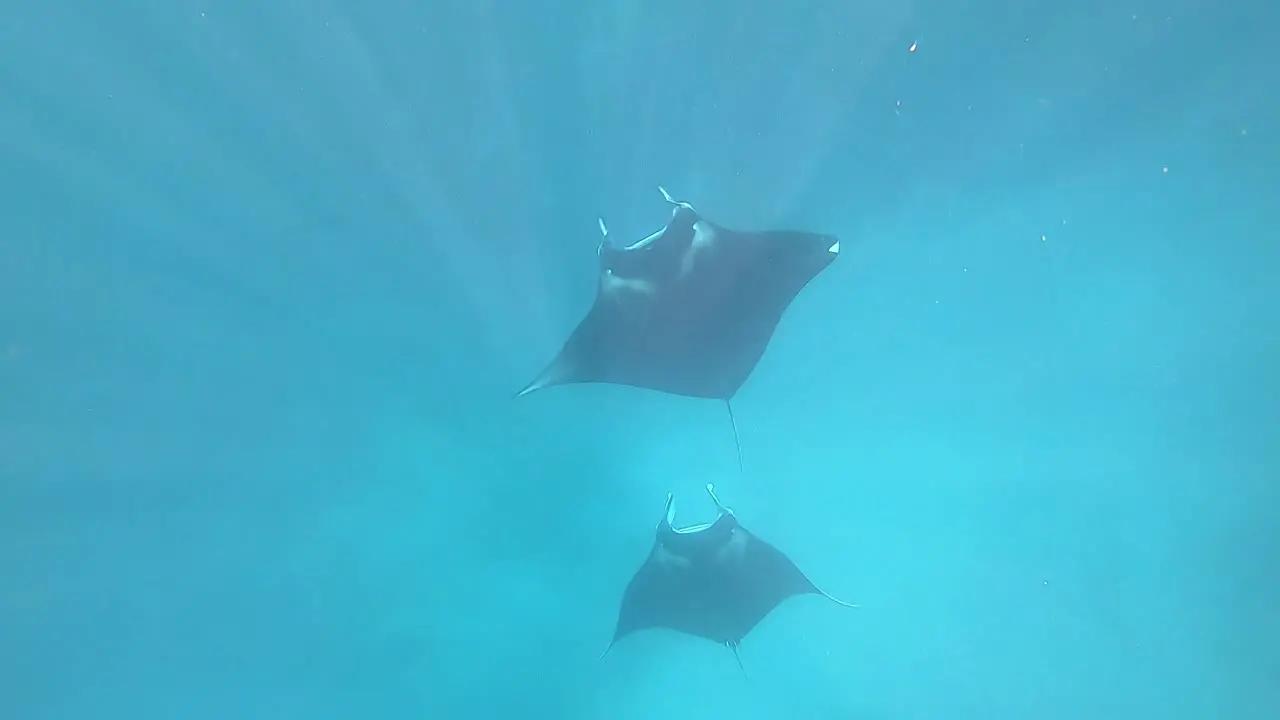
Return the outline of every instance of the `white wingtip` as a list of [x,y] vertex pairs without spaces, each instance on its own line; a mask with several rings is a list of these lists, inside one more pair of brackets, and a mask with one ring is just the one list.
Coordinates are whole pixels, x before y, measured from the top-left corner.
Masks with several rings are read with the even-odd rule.
[[658,188],[665,200],[673,204],[678,204],[672,197],[664,187],[660,185]]
[[859,604],[850,603],[833,596],[820,588],[814,586],[818,593],[829,600],[841,606],[854,609],[858,609],[862,606]]
[[840,250],[840,241],[838,240],[828,248],[828,251],[833,254],[838,254]]
[[599,228],[603,237],[607,237],[608,231],[605,222],[602,217],[598,217],[598,222]]

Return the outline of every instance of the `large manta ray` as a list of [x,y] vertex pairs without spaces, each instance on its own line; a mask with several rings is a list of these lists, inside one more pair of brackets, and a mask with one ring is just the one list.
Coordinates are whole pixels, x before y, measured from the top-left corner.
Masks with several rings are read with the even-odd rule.
[[[660,186],[663,197],[675,207],[666,226],[630,246],[620,247],[611,242],[604,220],[600,220],[599,272],[595,302],[553,360],[516,397],[553,386],[582,383],[605,383],[631,386],[684,396],[719,399],[728,403],[756,367],[784,313],[803,288],[836,259],[841,246],[836,236],[791,230],[740,231],[727,229],[701,216],[688,202],[677,202]],[[735,422],[735,443],[742,461]]]

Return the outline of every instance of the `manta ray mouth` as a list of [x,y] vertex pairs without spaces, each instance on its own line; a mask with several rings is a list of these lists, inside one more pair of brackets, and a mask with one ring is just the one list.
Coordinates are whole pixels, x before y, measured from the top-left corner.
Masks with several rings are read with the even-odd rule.
[[832,254],[838,254],[840,250],[840,243],[838,239],[837,241],[828,248],[828,252]]

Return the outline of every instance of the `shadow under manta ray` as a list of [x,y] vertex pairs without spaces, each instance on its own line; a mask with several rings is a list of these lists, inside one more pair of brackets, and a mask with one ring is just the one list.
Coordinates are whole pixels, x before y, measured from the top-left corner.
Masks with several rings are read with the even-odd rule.
[[858,607],[831,596],[812,583],[786,555],[741,526],[733,512],[719,501],[710,483],[705,487],[719,513],[713,522],[680,528],[675,528],[673,495],[667,494],[665,514],[656,529],[656,537],[648,557],[630,581],[623,595],[613,637],[600,657],[604,657],[620,639],[635,632],[655,628],[667,628],[727,645],[742,664],[737,649],[747,634],[782,602],[796,595],[816,594],[845,607]]
[[703,217],[687,202],[677,202],[660,186],[663,197],[675,206],[665,227],[627,247],[614,246],[602,219],[597,291],[593,305],[554,358],[516,397],[561,384],[602,383],[631,386],[684,396],[724,400],[728,406],[741,467],[741,447],[730,401],[758,364],[783,315],[802,289],[837,258],[841,244],[836,237],[819,233],[779,230],[751,231],[729,230]]

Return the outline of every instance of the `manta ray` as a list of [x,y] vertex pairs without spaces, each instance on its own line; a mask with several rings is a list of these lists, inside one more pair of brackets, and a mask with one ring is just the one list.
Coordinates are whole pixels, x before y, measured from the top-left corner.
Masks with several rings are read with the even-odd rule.
[[723,400],[728,408],[741,467],[741,447],[730,401],[760,361],[784,314],[800,292],[840,254],[840,240],[832,235],[794,230],[733,230],[705,218],[687,202],[676,202],[662,186],[658,189],[673,209],[667,225],[629,246],[614,244],[603,219],[598,219],[602,240],[598,248],[597,290],[593,305],[552,360],[516,397],[554,386],[584,383],[604,383],[630,386],[683,396]]
[[674,497],[668,492],[664,514],[657,526],[654,541],[648,556],[625,588],[613,636],[602,657],[622,638],[645,629],[665,628],[700,637],[731,648],[735,655],[744,638],[783,601],[799,595],[817,595],[844,607],[857,607],[831,596],[816,586],[785,554],[745,528],[730,509],[720,502],[711,483],[705,487],[719,513],[713,522],[678,528],[674,526]]

